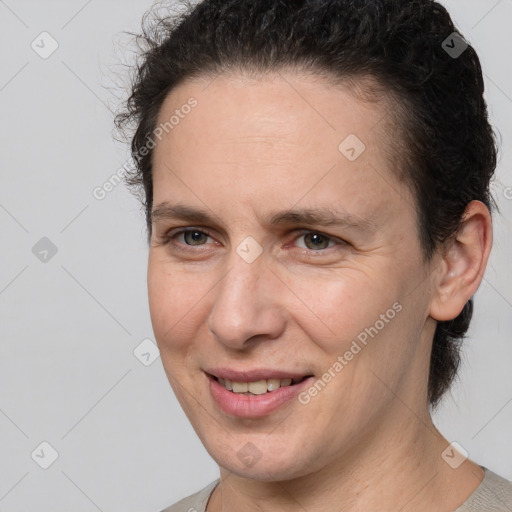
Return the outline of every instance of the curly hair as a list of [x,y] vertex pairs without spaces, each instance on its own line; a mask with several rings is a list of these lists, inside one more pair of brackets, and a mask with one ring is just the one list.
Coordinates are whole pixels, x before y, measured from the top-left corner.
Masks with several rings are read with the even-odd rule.
[[[465,209],[471,200],[480,200],[492,212],[497,207],[489,188],[496,167],[498,146],[488,116],[481,65],[475,50],[456,29],[447,10],[433,0],[236,0],[205,0],[198,3],[182,2],[183,10],[172,13],[170,5],[162,15],[151,9],[143,16],[141,34],[133,34],[141,51],[131,76],[130,95],[115,119],[115,126],[124,134],[131,130],[131,153],[136,164],[125,176],[125,182],[137,194],[145,208],[148,240],[151,236],[151,213],[153,197],[152,170],[152,150],[147,151],[147,143],[155,129],[159,112],[169,92],[185,80],[230,72],[262,73],[289,69],[315,73],[349,85],[368,101],[377,101],[378,97],[394,100],[386,118],[389,129],[383,132],[393,134],[393,144],[388,144],[388,156],[398,179],[409,185],[416,203],[419,236],[425,261],[429,260],[440,246],[456,235],[461,226]],[[455,378],[460,364],[460,347],[473,315],[472,297],[455,319],[438,322],[432,344],[428,386],[428,405],[434,409]],[[444,43],[454,46],[454,31],[467,46],[460,55],[449,54]]]

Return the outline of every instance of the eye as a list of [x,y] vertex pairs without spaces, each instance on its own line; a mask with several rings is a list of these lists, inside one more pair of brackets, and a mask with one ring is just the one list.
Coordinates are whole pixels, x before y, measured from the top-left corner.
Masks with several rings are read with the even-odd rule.
[[[164,245],[172,244],[177,250],[194,250],[193,247],[199,247],[208,245],[207,240],[212,237],[208,232],[202,229],[192,228],[188,228],[168,233],[163,236],[161,243]],[[299,240],[304,240],[304,244],[296,246],[304,251],[301,251],[306,254],[318,253],[322,253],[327,249],[337,246],[348,245],[345,241],[325,234],[320,232],[308,230],[302,230],[294,240],[295,244]]]
[[186,245],[202,245],[206,240],[210,236],[206,233],[198,230],[187,230],[177,234],[179,235],[183,235],[183,239]]
[[173,234],[169,234],[164,236],[163,243],[164,245],[168,244],[172,241],[176,241],[179,237],[183,237],[182,240],[184,241],[179,240],[177,245],[192,246],[190,247],[205,245],[207,239],[212,237],[205,231],[193,228],[188,229],[183,229],[178,231]]
[[[323,250],[336,245],[336,244],[333,238],[329,236],[319,232],[312,231],[308,231],[300,234],[297,240],[303,239],[305,243],[304,249],[316,252]],[[331,246],[328,245],[332,242]]]

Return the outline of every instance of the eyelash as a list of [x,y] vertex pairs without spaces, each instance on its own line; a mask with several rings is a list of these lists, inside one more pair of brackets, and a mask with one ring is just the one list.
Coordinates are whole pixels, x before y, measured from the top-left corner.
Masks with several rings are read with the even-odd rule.
[[[213,238],[211,234],[207,230],[194,228],[187,228],[179,230],[172,234],[167,234],[162,237],[161,245],[168,245],[172,242],[179,250],[197,252],[197,250],[192,247],[201,247],[208,244],[196,246],[180,243],[173,242],[180,234],[185,234],[189,232],[197,232],[205,235],[211,238]],[[332,249],[338,246],[344,246],[349,244],[345,241],[340,239],[326,234],[319,231],[303,229],[298,231],[297,236],[294,241],[303,236],[309,234],[316,234],[326,238],[330,241],[335,242],[335,246],[328,247],[316,250],[298,247],[305,255],[325,254],[328,249]]]

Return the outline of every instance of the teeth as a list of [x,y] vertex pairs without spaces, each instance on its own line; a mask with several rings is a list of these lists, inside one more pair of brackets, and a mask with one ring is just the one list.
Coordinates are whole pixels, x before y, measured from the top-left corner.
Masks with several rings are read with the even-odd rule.
[[248,391],[248,383],[245,382],[241,383],[237,382],[233,382],[232,385],[232,391],[236,393],[243,393]]
[[248,391],[256,395],[260,395],[266,393],[267,391],[267,381],[265,380],[258,380],[260,381],[252,382],[248,383]]
[[218,382],[227,389],[236,393],[248,395],[259,395],[279,389],[280,387],[289,386],[293,383],[300,382],[302,378],[292,380],[291,378],[279,379],[272,378],[267,380],[263,379],[258,381],[250,382],[235,382],[225,379],[218,378]]
[[267,382],[267,389],[268,391],[272,391],[280,388],[281,386],[281,381],[278,379],[268,379]]

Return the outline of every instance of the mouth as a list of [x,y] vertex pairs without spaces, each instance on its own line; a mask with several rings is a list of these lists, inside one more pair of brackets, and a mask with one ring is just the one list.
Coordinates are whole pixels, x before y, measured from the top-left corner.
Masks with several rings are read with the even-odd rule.
[[306,375],[299,377],[289,378],[275,378],[261,379],[250,381],[236,381],[225,378],[218,377],[214,375],[207,374],[209,377],[217,382],[227,390],[235,394],[239,394],[249,396],[261,395],[273,392],[281,388],[294,386],[313,376],[314,375]]
[[314,381],[314,375],[310,373],[301,374],[267,369],[258,369],[246,371],[238,371],[227,368],[204,369],[209,385],[209,390],[214,403],[225,414],[231,417],[254,419],[268,417],[282,407],[292,407],[300,402],[294,400],[302,391]]

